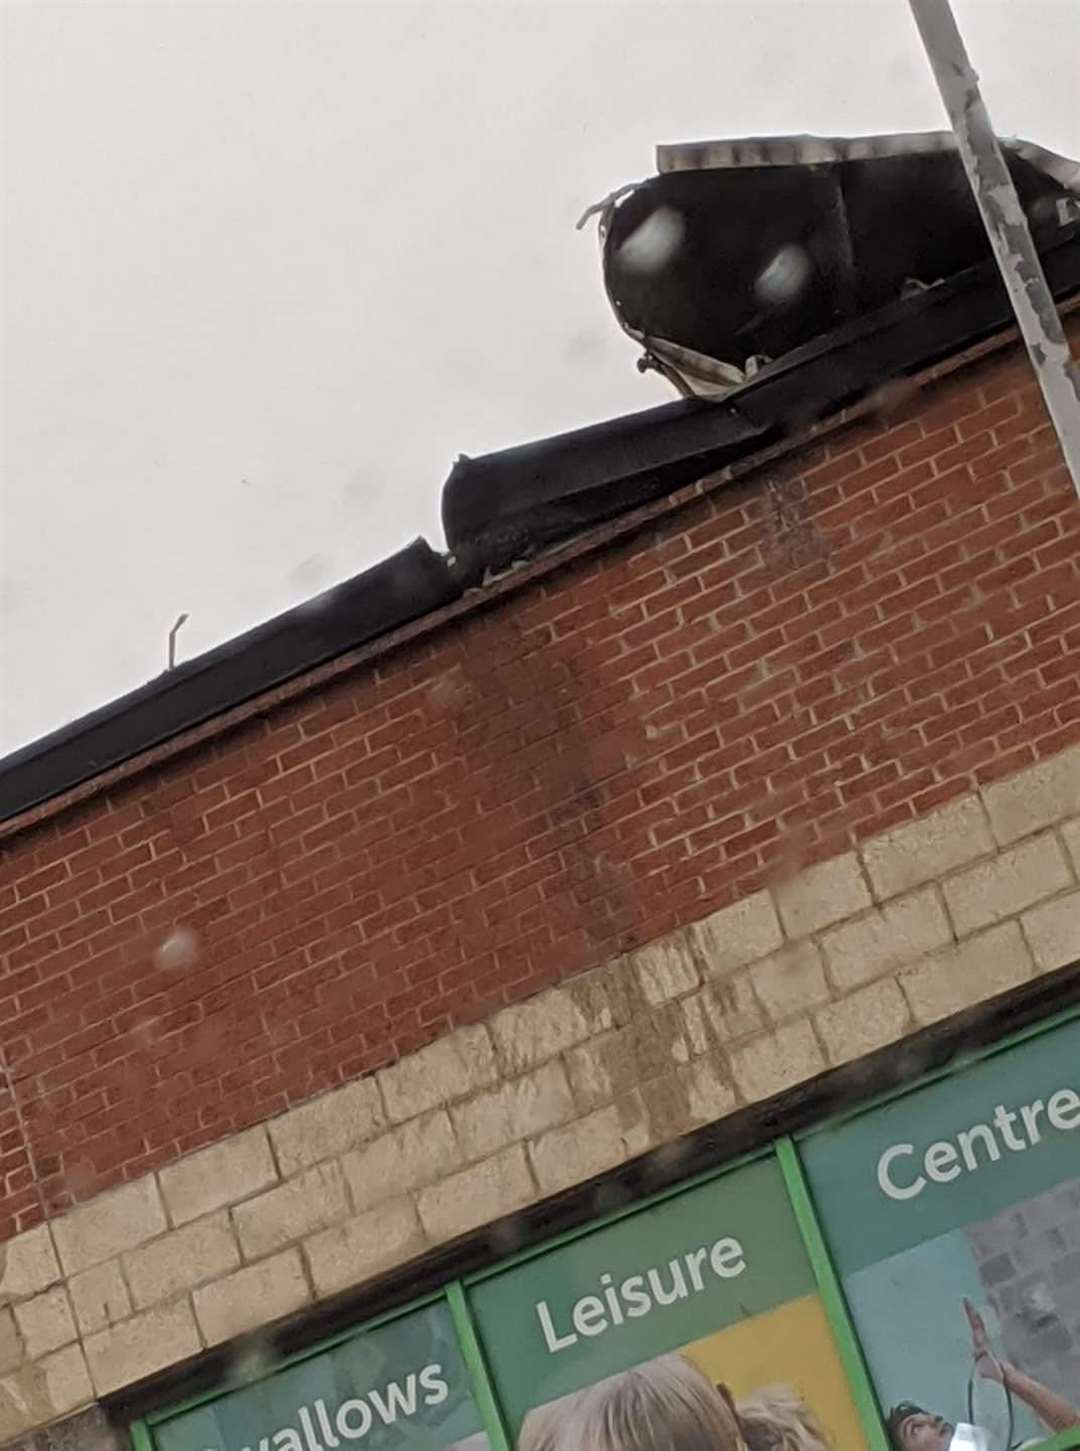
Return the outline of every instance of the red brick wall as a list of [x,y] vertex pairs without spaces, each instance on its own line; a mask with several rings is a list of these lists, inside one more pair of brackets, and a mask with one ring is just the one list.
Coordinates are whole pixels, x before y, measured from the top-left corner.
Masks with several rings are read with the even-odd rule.
[[[0,1239],[52,1212],[412,1050],[444,1031],[708,912],[785,872],[1080,740],[1076,663],[1080,634],[1080,512],[1025,365],[1014,350],[932,384],[896,415],[851,425],[828,445],[719,490],[419,641],[11,838],[0,877],[2,1055],[21,1110],[0,1095]],[[158,966],[153,950],[179,923],[199,938],[193,962]]]

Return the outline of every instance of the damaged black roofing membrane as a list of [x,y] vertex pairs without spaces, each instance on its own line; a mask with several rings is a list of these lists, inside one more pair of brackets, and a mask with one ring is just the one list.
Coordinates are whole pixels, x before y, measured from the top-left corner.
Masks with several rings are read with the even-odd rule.
[[[277,686],[452,602],[486,577],[558,541],[679,488],[824,419],[893,379],[910,375],[1011,325],[1013,315],[984,237],[980,257],[930,286],[880,300],[864,262],[861,297],[871,311],[825,309],[821,321],[829,330],[804,337],[796,327],[780,356],[720,398],[688,398],[475,459],[459,459],[442,490],[442,514],[450,555],[440,555],[421,539],[332,590],[192,660],[0,761],[0,821],[8,820]],[[1043,263],[1053,295],[1060,300],[1080,291],[1080,224],[1058,218],[1042,235]],[[886,267],[894,283],[907,264],[897,265],[895,246]],[[807,169],[773,166],[772,176]]]
[[[926,290],[910,294],[799,347],[719,399],[685,399],[647,411],[455,465],[443,490],[442,517],[447,540],[468,579],[478,579],[485,568],[501,568],[536,548],[647,501],[776,442],[864,397],[889,381],[906,377],[1010,325],[1014,317],[992,258]],[[1064,299],[1080,289],[1080,223],[1071,223],[1042,255],[1048,282],[1056,298]]]

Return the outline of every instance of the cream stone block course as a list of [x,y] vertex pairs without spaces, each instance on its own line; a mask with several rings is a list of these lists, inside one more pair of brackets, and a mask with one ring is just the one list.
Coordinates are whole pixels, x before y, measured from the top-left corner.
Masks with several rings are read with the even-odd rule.
[[819,931],[870,906],[871,898],[855,852],[849,852],[807,868],[773,889],[783,927],[789,937],[797,938]]
[[51,1405],[46,1406],[43,1378],[38,1367],[28,1363],[17,1372],[0,1376],[0,1444],[6,1444],[9,1440],[13,1442],[42,1422],[51,1418],[54,1413]]
[[420,1220],[429,1239],[435,1244],[449,1240],[519,1209],[536,1198],[536,1192],[526,1159],[524,1145],[516,1145],[422,1190],[417,1201]]
[[634,1095],[595,1111],[566,1126],[550,1131],[529,1145],[530,1156],[541,1193],[550,1194],[585,1181],[647,1150],[652,1141],[641,1100]]
[[83,1343],[93,1385],[99,1395],[108,1394],[198,1353],[202,1346],[188,1299],[181,1299],[170,1304],[157,1307],[89,1337]]
[[61,1276],[48,1225],[43,1224],[17,1235],[0,1245],[0,1303],[33,1295],[59,1280]]
[[13,1310],[8,1307],[0,1308],[0,1375],[15,1368],[26,1358],[23,1343],[16,1324]]
[[726,1062],[715,1057],[702,1057],[677,1070],[677,1076],[687,1095],[688,1127],[695,1127],[718,1120],[733,1112],[737,1105],[737,1098]]
[[735,1083],[743,1098],[750,1103],[763,1100],[810,1079],[824,1070],[826,1063],[810,1022],[805,1020],[783,1026],[740,1047],[732,1049],[730,1059]]
[[42,1375],[38,1366],[28,1363],[16,1372],[0,1376],[0,1445],[15,1440],[54,1415],[52,1405],[46,1403]]
[[565,1057],[574,1099],[582,1109],[589,1110],[632,1090],[640,1083],[670,1072],[675,1065],[690,1061],[690,1047],[681,1005],[674,1001],[660,1006],[622,1027],[568,1051]]
[[1002,845],[1008,845],[1022,837],[1080,812],[1080,747],[1074,747],[1028,768],[1009,778],[983,787],[981,792],[995,836]]
[[45,1357],[37,1363],[44,1378],[47,1396],[53,1407],[55,1416],[61,1417],[92,1400],[94,1391],[88,1371],[83,1346],[72,1344]]
[[495,1082],[499,1076],[494,1054],[486,1026],[481,1024],[459,1029],[447,1037],[438,1040],[381,1071],[378,1078],[390,1122],[400,1123],[414,1118],[434,1108],[467,1096]]
[[991,998],[1030,979],[1033,974],[1033,963],[1018,922],[1010,920],[929,957],[919,964],[901,972],[899,980],[919,1025],[929,1024]]
[[581,990],[578,983],[549,989],[528,1000],[500,1010],[490,1023],[499,1059],[509,1077],[519,1076],[597,1034],[610,1030],[616,1023],[616,1014],[605,992],[596,988]]
[[958,935],[963,936],[1015,914],[1071,885],[1072,879],[1059,842],[1051,832],[1027,841],[944,881],[942,887],[948,909]]
[[265,1128],[260,1126],[235,1135],[189,1155],[159,1172],[162,1193],[174,1226],[180,1226],[220,1208],[250,1197],[279,1181]]
[[[641,985],[631,966],[629,957],[619,956],[609,960],[600,967],[571,980],[570,985],[584,1004],[586,1017],[591,1021],[610,1020],[615,1027],[624,1025],[642,1011],[643,994]],[[598,1025],[596,1032],[606,1031]]]
[[860,854],[877,898],[887,899],[939,878],[997,849],[980,799],[973,795],[958,800],[934,812],[897,827],[863,844]]
[[438,1109],[402,1125],[361,1148],[345,1154],[343,1168],[356,1211],[365,1210],[387,1199],[394,1199],[438,1179],[459,1165],[459,1153],[449,1116],[445,1109]]
[[759,891],[717,911],[689,928],[689,937],[702,962],[706,978],[726,977],[748,964],[775,951],[782,945],[783,935],[772,898],[767,891]]
[[451,1117],[463,1160],[470,1161],[486,1157],[510,1144],[539,1134],[574,1117],[575,1107],[564,1065],[557,1059],[544,1064],[534,1072],[507,1082],[452,1108]]
[[680,1003],[692,1056],[709,1053],[716,1046],[746,1037],[762,1029],[766,1025],[763,1010],[753,988],[752,968],[739,976],[709,983],[699,992],[684,999]]
[[69,1275],[114,1257],[123,1250],[130,1249],[163,1232],[168,1225],[154,1176],[149,1175],[103,1193],[52,1222],[52,1228],[62,1264]]
[[346,1151],[367,1141],[385,1128],[387,1120],[377,1080],[373,1076],[357,1080],[292,1109],[269,1123],[268,1128],[282,1176],[288,1179],[314,1164],[326,1159],[336,1158]]
[[48,1353],[76,1339],[76,1330],[66,1290],[61,1285],[17,1305],[14,1312],[27,1357],[37,1361]]
[[1037,971],[1047,972],[1080,960],[1080,891],[1073,891],[1066,895],[1045,903],[1026,912],[1021,919],[1023,930],[1033,954]]
[[245,1332],[268,1324],[299,1309],[310,1301],[311,1295],[303,1269],[299,1248],[293,1247],[278,1255],[244,1267],[225,1277],[195,1290],[192,1297],[199,1327],[208,1345],[218,1344]]
[[1073,870],[1075,875],[1080,879],[1080,819],[1065,824],[1062,830],[1062,837],[1071,860]]
[[132,1312],[132,1304],[127,1285],[122,1274],[119,1259],[113,1259],[74,1275],[68,1283],[79,1331],[85,1337],[127,1318]]
[[364,1282],[383,1271],[406,1262],[422,1253],[427,1243],[412,1199],[402,1198],[387,1202],[340,1225],[316,1234],[305,1241],[303,1247],[317,1295],[323,1298]]
[[342,1166],[336,1161],[325,1161],[283,1184],[236,1207],[232,1214],[244,1259],[253,1260],[265,1256],[348,1217],[351,1208]]
[[816,1024],[830,1063],[840,1065],[869,1054],[903,1037],[911,1029],[911,1011],[902,991],[895,981],[887,979],[862,988],[840,1001],[823,1007],[816,1015]]
[[656,1146],[680,1138],[699,1122],[693,1118],[690,1106],[690,1085],[681,1077],[693,1066],[687,1064],[644,1083],[631,1094],[624,1095],[617,1103],[623,1114],[622,1122],[630,1128],[635,1154],[642,1153]]
[[93,1392],[81,1347],[74,1343],[35,1362],[27,1361],[15,1373],[0,1378],[0,1441],[6,1442],[26,1432],[55,1421],[93,1400]]
[[14,1443],[41,1422],[51,1418],[53,1411],[51,1405],[46,1409],[42,1376],[38,1367],[28,1363],[15,1373],[0,1375],[0,1444]]
[[627,962],[636,979],[641,994],[649,1005],[656,1006],[691,992],[699,985],[700,976],[696,959],[687,933],[675,932],[628,955]]
[[239,1265],[240,1256],[227,1211],[219,1211],[199,1221],[191,1223],[123,1256],[122,1262],[135,1307],[141,1310],[204,1282],[226,1274]]
[[848,992],[878,977],[891,973],[952,941],[952,929],[936,889],[931,886],[891,900],[869,913],[833,928],[822,936],[821,943],[829,979],[842,992]]
[[749,973],[757,994],[771,1020],[778,1023],[805,1015],[810,1009],[828,1000],[830,996],[818,947],[806,939],[787,945],[771,956],[755,964]]

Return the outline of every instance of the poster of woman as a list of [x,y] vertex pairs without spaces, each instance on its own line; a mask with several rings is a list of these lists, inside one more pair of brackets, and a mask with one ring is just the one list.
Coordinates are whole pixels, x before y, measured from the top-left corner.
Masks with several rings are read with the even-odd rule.
[[524,1420],[517,1451],[828,1451],[831,1443],[813,1411],[792,1388],[777,1385],[738,1402],[725,1384],[716,1384],[686,1356],[669,1353],[611,1377],[530,1413]]

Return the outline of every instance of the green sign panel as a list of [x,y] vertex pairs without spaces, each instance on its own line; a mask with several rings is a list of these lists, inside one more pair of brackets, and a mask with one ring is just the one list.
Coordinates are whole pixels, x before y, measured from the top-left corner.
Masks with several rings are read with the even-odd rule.
[[981,1220],[1080,1173],[1080,1024],[1079,1020],[840,1125],[814,1133],[803,1144],[802,1156],[838,1268],[844,1274],[972,1221]]
[[331,1348],[156,1424],[152,1432],[159,1451],[334,1451],[360,1443],[364,1451],[439,1451],[478,1432],[481,1425],[469,1392],[466,1372],[446,1306],[438,1304],[352,1337]]
[[1080,1023],[1074,1021],[833,1128],[810,1134],[801,1150],[816,1206],[884,1409],[915,1406],[940,1419],[946,1442],[955,1423],[975,1421],[990,1451],[999,1451],[1080,1423]]
[[502,1404],[514,1425],[531,1408],[813,1291],[813,1280],[775,1161],[760,1161],[624,1218],[480,1283],[469,1293],[473,1312]]

